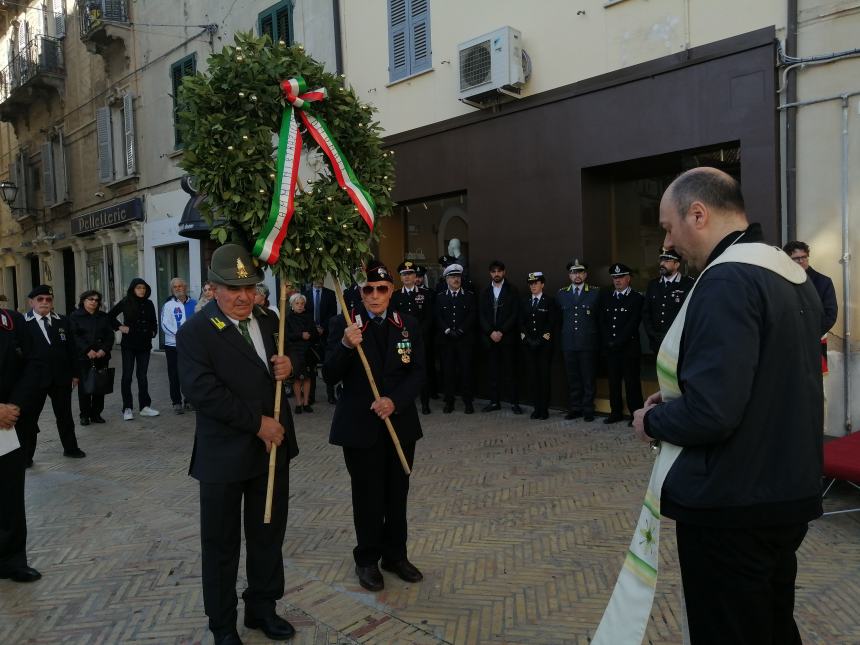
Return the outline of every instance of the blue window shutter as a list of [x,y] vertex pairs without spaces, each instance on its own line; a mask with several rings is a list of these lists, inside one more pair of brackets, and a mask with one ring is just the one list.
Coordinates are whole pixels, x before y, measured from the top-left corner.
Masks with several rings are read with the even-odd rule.
[[409,40],[409,26],[407,0],[388,0],[389,17],[389,81],[393,82],[409,75],[410,45]]
[[42,144],[41,149],[43,195],[44,207],[53,206],[57,201],[55,186],[54,165],[53,147],[52,142],[49,140]]
[[96,109],[97,133],[97,142],[99,178],[100,183],[109,183],[113,181],[114,177],[114,169],[110,107],[101,107]]
[[432,61],[430,39],[429,0],[410,0],[410,26],[409,73],[413,74],[432,68]]

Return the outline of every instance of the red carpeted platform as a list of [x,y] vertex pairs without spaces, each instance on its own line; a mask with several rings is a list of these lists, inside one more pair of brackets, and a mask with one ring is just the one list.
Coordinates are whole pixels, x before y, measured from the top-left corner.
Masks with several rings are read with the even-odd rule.
[[[825,477],[832,479],[824,492],[825,496],[836,481],[843,481],[847,482],[859,490],[858,482],[860,482],[860,432],[855,432],[849,435],[825,443],[823,450],[824,454],[823,472]],[[860,511],[860,508],[824,513],[828,515],[856,511]]]

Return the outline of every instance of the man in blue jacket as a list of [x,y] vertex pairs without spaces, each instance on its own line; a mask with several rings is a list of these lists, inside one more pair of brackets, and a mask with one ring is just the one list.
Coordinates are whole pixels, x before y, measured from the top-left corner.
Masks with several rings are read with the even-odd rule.
[[[677,544],[692,644],[794,645],[802,643],[793,617],[796,552],[806,534],[808,522],[821,514],[822,424],[822,382],[817,369],[822,308],[814,286],[786,258],[764,243],[760,226],[748,222],[738,181],[714,168],[696,168],[683,174],[668,187],[660,205],[660,222],[666,233],[664,247],[677,249],[701,275],[688,299],[675,371],[680,395],[664,402],[660,394],[652,395],[635,415],[634,426],[639,439],[667,441],[683,448],[663,482],[660,512],[676,521]],[[749,261],[767,255],[770,266]],[[750,245],[729,250],[734,245]]]

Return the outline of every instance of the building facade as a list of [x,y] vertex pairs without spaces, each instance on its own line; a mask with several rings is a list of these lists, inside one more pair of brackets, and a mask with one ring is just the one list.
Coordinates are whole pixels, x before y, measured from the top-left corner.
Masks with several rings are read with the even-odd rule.
[[208,56],[230,42],[238,31],[270,34],[274,41],[297,42],[334,72],[337,67],[335,3],[283,0],[162,2],[154,0],[49,0],[47,5],[39,2],[3,4],[0,10],[0,118],[0,179],[18,189],[13,203],[0,205],[0,292],[7,297],[6,306],[23,310],[31,286],[43,282],[53,284],[57,310],[64,313],[74,307],[81,292],[91,287],[103,292],[107,307],[124,296],[131,278],[141,276],[151,284],[157,306],[169,297],[169,280],[177,275],[188,281],[190,294],[199,294],[213,245],[183,186],[182,142],[175,127],[176,89],[184,76],[205,70]]
[[[860,205],[860,186],[847,178],[858,175],[860,142],[860,57],[860,4],[817,0],[700,3],[683,0],[595,0],[528,3],[438,0],[376,0],[342,6],[345,74],[362,99],[376,106],[396,161],[396,212],[381,223],[384,236],[378,254],[393,264],[406,254],[438,272],[438,260],[454,237],[459,239],[477,286],[482,286],[488,262],[496,257],[507,262],[510,278],[525,289],[524,276],[535,269],[546,272],[550,291],[566,285],[565,262],[575,256],[590,262],[590,281],[608,286],[608,264],[621,261],[635,268],[634,287],[641,289],[657,272],[657,252],[664,237],[656,219],[660,196],[676,173],[698,165],[719,166],[742,181],[751,220],[759,221],[773,244],[801,238],[813,247],[813,266],[834,279],[843,312],[850,312],[856,302],[858,234],[849,227],[851,204]],[[840,435],[860,408],[841,369],[845,356],[860,379],[856,337],[860,322],[842,316],[831,332],[830,431]],[[563,404],[564,378],[557,360],[555,402]]]

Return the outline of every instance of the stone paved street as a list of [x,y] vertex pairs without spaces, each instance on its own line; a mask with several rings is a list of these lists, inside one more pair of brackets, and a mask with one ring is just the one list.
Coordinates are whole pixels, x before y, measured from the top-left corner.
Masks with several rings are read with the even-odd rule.
[[[340,450],[326,443],[332,407],[324,403],[296,419],[301,453],[292,466],[289,526],[285,545],[287,590],[278,610],[298,627],[297,643],[510,643],[533,644],[588,643],[607,601],[633,527],[652,462],[649,450],[633,440],[627,426],[565,422],[557,412],[545,423],[504,412],[442,415],[439,403],[425,420],[425,438],[418,447],[410,501],[410,556],[427,577],[417,586],[385,575],[386,590],[374,596],[358,587],[350,554],[354,539],[348,481]],[[110,397],[105,415],[109,423],[77,429],[80,443],[89,456],[81,461],[64,458],[49,412],[44,415],[35,466],[27,478],[30,560],[45,578],[28,586],[0,580],[0,643],[209,643],[200,585],[197,486],[186,474],[192,442],[194,414],[176,416],[170,411],[163,355],[155,354],[150,369],[154,406],[162,409],[161,417],[122,422],[117,394]],[[796,613],[805,643],[859,643],[860,635],[860,513],[831,516],[813,523],[802,549]],[[664,559],[647,642],[681,643],[680,583],[671,522],[664,521]],[[841,488],[828,507],[860,506],[858,495]],[[262,634],[240,626],[240,633],[247,644],[268,642]]]

